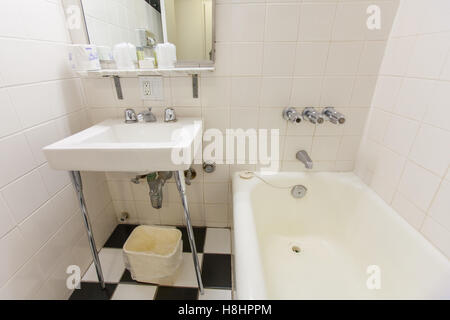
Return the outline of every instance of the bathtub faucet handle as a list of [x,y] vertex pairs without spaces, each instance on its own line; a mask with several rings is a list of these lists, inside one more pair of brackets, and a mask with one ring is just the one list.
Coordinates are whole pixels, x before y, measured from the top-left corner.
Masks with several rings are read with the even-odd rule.
[[309,121],[313,124],[322,124],[324,121],[322,114],[318,113],[315,109],[311,107],[308,107],[303,110],[302,115],[304,120],[308,120]]
[[301,114],[298,113],[295,108],[289,107],[285,109],[284,108],[282,115],[284,119],[293,123],[297,123],[298,124],[302,122]]
[[334,124],[344,124],[346,120],[345,116],[341,113],[337,111],[332,107],[326,107],[322,112],[323,117],[327,119]]

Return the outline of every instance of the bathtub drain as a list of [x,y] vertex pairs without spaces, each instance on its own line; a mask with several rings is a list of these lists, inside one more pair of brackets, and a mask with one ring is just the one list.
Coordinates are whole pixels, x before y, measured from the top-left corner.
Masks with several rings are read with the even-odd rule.
[[295,185],[291,190],[291,194],[294,198],[298,199],[302,198],[306,195],[307,191],[307,189],[305,186],[301,185]]

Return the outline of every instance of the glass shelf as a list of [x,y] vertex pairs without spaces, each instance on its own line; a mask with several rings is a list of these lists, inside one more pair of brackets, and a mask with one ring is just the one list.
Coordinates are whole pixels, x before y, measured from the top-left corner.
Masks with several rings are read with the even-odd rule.
[[190,75],[206,73],[212,72],[216,69],[213,67],[178,67],[180,68],[162,69],[131,69],[127,70],[111,69],[106,69],[95,71],[77,71],[77,74],[81,77],[85,78],[96,77],[111,77],[115,76],[124,77],[133,77],[146,76],[159,75],[163,76],[176,75]]

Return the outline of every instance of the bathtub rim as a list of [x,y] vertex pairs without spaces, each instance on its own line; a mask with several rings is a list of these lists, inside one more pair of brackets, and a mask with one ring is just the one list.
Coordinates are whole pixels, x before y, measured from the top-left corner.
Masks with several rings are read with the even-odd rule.
[[[239,171],[234,174],[232,180],[233,208],[233,250],[235,256],[234,263],[235,291],[236,299],[241,300],[263,300],[267,299],[267,295],[258,240],[256,233],[256,227],[250,199],[250,192],[253,187],[257,185],[260,180],[257,179],[245,180],[252,183],[250,185],[240,183],[240,179],[239,174],[244,171]],[[253,263],[245,263],[250,261]]]

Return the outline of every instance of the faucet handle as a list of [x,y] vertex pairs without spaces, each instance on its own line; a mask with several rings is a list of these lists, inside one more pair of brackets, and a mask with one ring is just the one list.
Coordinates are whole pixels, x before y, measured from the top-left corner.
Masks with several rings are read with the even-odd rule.
[[309,120],[311,123],[316,124],[322,124],[324,121],[323,116],[317,112],[314,108],[310,107],[308,107],[303,110],[302,115],[305,120]]
[[175,110],[172,108],[166,108],[164,112],[164,122],[173,122],[177,121],[176,114],[175,115]]
[[125,123],[134,123],[138,121],[136,113],[133,108],[127,108],[124,113],[125,119]]
[[289,107],[285,109],[284,109],[282,113],[283,118],[288,121],[299,124],[302,121],[301,116],[295,109],[296,108]]
[[337,112],[333,107],[327,107],[322,111],[323,116],[327,117],[329,121],[333,123],[334,124],[344,124],[346,120],[345,116],[341,113]]

